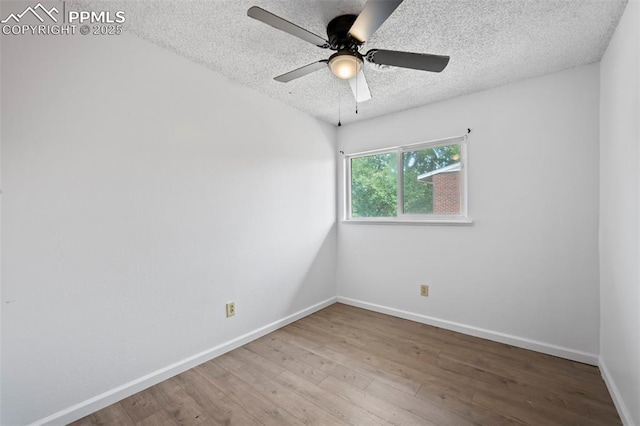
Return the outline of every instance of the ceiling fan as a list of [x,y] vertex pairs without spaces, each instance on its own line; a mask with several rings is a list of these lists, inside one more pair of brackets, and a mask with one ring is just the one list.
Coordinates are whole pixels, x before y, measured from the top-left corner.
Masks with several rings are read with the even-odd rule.
[[449,63],[449,56],[445,56],[378,49],[372,49],[363,55],[359,51],[362,46],[388,18],[403,0],[368,0],[363,9],[359,15],[340,15],[331,20],[327,26],[327,40],[295,24],[256,6],[249,8],[247,12],[248,16],[324,49],[337,51],[327,59],[323,59],[278,76],[273,79],[285,83],[301,77],[328,66],[334,75],[341,79],[348,80],[357,102],[362,102],[372,98],[362,68],[364,60],[374,64],[407,68],[440,73]]

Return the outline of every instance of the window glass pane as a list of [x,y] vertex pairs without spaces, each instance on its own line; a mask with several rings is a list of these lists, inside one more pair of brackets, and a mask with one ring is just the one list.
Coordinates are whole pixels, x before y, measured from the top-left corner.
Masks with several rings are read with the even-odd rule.
[[351,158],[351,201],[352,217],[395,217],[397,213],[397,153],[384,153],[382,154]]
[[457,144],[405,152],[403,154],[403,171],[404,175],[403,188],[403,209],[405,214],[419,214],[452,215],[461,213],[461,182],[460,173],[461,145]]

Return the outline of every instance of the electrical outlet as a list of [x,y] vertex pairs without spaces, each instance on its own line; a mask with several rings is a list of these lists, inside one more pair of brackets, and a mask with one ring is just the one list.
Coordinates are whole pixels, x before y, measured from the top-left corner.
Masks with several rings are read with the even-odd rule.
[[428,297],[428,285],[424,284],[420,286],[420,295],[426,297]]
[[229,317],[234,316],[235,314],[235,304],[234,302],[230,302],[226,304],[226,316]]

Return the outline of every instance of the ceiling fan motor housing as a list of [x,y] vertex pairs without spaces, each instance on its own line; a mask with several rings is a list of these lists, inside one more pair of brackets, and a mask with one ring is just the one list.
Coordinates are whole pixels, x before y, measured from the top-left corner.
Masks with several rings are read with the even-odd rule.
[[357,15],[340,15],[330,21],[327,27],[327,34],[331,50],[347,50],[357,51],[359,47],[362,43],[350,36],[349,31],[357,18]]

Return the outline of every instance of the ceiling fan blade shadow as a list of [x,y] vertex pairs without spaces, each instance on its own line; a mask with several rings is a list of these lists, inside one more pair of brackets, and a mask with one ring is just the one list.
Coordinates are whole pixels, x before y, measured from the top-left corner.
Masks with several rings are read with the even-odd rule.
[[366,42],[387,19],[402,2],[402,0],[368,0],[363,9],[349,30],[349,34],[354,38],[362,43]]
[[363,102],[371,99],[371,95],[368,84],[365,77],[364,73],[361,68],[356,77],[349,79],[349,83],[355,99],[356,99],[356,102]]
[[435,72],[442,72],[449,62],[450,57],[437,55],[406,52],[388,50],[372,49],[365,56],[366,60],[372,63],[383,65],[387,65],[405,68]]
[[303,28],[265,10],[257,6],[253,6],[246,11],[248,16],[271,26],[322,48],[328,48],[329,44],[328,41],[317,35]]
[[327,60],[322,60],[304,66],[294,70],[278,76],[273,79],[277,81],[285,83],[295,79],[299,78],[316,71],[327,67]]

